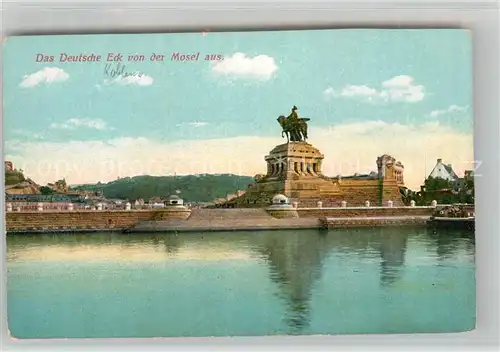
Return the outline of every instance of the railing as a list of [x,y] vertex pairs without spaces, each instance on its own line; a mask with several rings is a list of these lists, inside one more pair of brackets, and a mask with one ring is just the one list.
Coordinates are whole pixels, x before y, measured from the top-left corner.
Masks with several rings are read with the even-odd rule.
[[48,203],[39,202],[41,203],[25,202],[6,202],[5,208],[7,212],[25,212],[48,211],[85,211],[108,210],[126,210],[126,206],[107,206],[103,205],[99,206],[91,206],[82,204],[74,203]]
[[[6,202],[6,212],[18,211],[25,212],[50,211],[99,211],[122,210],[132,211],[133,210],[145,210],[160,209],[164,207],[155,206],[151,204],[139,205],[132,205],[128,203],[117,205],[102,203],[90,206],[77,203],[43,203],[21,202]],[[324,210],[333,209],[347,209],[351,210],[372,209],[384,209],[391,208],[396,209],[419,208],[440,208],[444,206],[453,206],[451,205],[438,205],[436,201],[433,201],[430,206],[416,206],[414,201],[408,206],[394,205],[394,202],[388,201],[382,206],[374,206],[367,200],[363,206],[357,205],[350,205],[344,201],[340,202],[340,206],[332,206],[327,203],[325,207],[322,201],[316,202],[315,206],[309,202],[305,202],[305,206],[301,206],[300,202],[295,201],[290,204],[298,210],[302,210],[311,209],[309,210],[320,209]],[[467,207],[471,207],[473,212],[474,205],[457,205],[454,206]]]
[[31,202],[6,202],[5,208],[7,212],[16,212],[59,211],[106,211],[117,210],[115,211],[124,210],[130,211],[137,210],[146,210],[161,209],[163,206],[148,204],[131,205],[130,203],[126,203],[119,205],[101,203],[96,205],[89,205],[74,203],[48,203],[41,202],[37,203]]
[[384,205],[380,206],[379,205],[375,206],[369,201],[365,201],[363,206],[361,205],[357,205],[351,206],[345,201],[340,201],[334,206],[329,202],[317,201],[315,204],[308,201],[306,203],[306,207],[301,207],[301,201],[292,201],[291,203],[294,208],[303,209],[336,209],[340,208],[349,209],[364,209],[369,208],[373,209],[390,208],[428,208],[436,208],[438,205],[437,201],[432,201],[430,206],[417,206],[415,201],[411,201],[409,206],[405,206],[395,205],[394,201],[390,200],[386,201]]

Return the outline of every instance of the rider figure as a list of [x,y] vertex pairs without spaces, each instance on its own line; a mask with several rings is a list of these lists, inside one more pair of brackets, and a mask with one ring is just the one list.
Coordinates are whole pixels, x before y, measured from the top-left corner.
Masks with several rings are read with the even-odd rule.
[[[300,119],[297,113],[298,108],[294,105],[292,109],[291,113],[286,119],[288,127],[288,129],[297,132],[299,125],[299,121]],[[293,137],[292,136],[292,141],[294,141]]]
[[292,109],[292,110],[291,114],[287,118],[289,121],[296,122],[299,120],[299,117],[296,111],[298,108],[294,105]]

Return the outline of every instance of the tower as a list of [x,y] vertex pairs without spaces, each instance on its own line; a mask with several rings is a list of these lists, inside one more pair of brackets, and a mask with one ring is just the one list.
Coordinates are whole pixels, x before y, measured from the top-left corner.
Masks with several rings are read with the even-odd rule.
[[385,154],[377,158],[377,163],[379,183],[379,203],[384,204],[387,200],[392,200],[396,206],[404,205],[403,204],[399,191],[400,187],[404,187],[404,167],[402,163],[391,156],[386,154]]

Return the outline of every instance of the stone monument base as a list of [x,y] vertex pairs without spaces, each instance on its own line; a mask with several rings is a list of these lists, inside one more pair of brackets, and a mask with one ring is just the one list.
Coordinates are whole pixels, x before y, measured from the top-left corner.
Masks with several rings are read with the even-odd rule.
[[266,158],[268,172],[264,175],[256,175],[255,183],[249,186],[244,195],[229,201],[228,205],[239,207],[259,207],[271,205],[273,196],[281,194],[289,198],[290,202],[298,202],[300,207],[316,207],[319,203],[324,207],[340,207],[343,201],[349,206],[364,206],[367,200],[373,206],[382,205],[391,200],[395,206],[403,206],[402,196],[399,190],[403,186],[402,173],[403,166],[393,158],[387,155],[383,155],[377,159],[377,165],[378,171],[367,175],[362,175],[327,177],[322,173],[323,154],[312,145],[306,142],[291,142],[274,147]]
[[299,213],[298,215],[297,209],[288,204],[286,205],[272,205],[266,209],[267,213],[271,215],[272,217],[280,219],[289,218],[299,218]]
[[162,220],[186,220],[190,217],[191,213],[190,209],[184,206],[171,206],[158,210],[158,211],[155,217],[155,220],[161,221]]

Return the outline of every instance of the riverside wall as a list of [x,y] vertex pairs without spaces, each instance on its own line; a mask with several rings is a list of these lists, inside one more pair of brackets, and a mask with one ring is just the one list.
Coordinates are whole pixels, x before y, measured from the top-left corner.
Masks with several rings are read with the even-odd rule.
[[[370,226],[374,226],[378,223],[382,226],[387,222],[387,218],[398,217],[400,223],[405,222],[400,219],[407,217],[409,222],[416,217],[430,217],[435,208],[431,207],[353,207],[351,208],[297,208],[298,219],[276,219],[262,209],[251,212],[246,209],[197,209],[192,211],[191,215],[181,212],[169,212],[164,209],[86,211],[80,210],[68,211],[28,211],[20,212],[14,211],[6,213],[6,233],[38,233],[116,231],[134,230],[138,232],[143,228],[154,226],[157,230],[174,226],[178,230],[187,230],[192,226],[192,230],[213,227],[221,230],[225,228],[233,230],[245,229],[246,223],[261,224],[261,228],[271,228],[275,229],[295,227],[299,228],[308,227],[317,227],[321,218],[337,218],[336,226],[356,226],[365,219],[369,219]],[[141,227],[141,224],[150,225]]]
[[26,232],[90,231],[100,231],[109,230],[120,231],[133,226],[142,221],[154,220],[157,214],[156,210],[112,211],[48,211],[41,211],[6,212],[6,229],[7,233]]
[[380,217],[399,216],[397,217],[406,216],[431,216],[436,207],[428,206],[416,206],[414,207],[349,207],[341,208],[343,207],[329,208],[298,208],[297,211],[300,217],[315,217],[319,218],[326,217],[337,217],[341,218],[350,217]]

